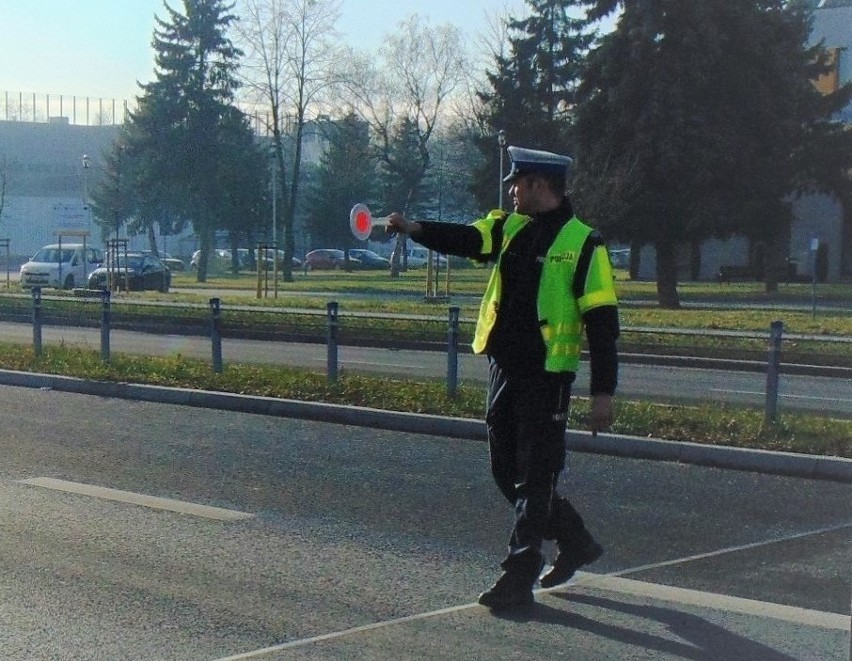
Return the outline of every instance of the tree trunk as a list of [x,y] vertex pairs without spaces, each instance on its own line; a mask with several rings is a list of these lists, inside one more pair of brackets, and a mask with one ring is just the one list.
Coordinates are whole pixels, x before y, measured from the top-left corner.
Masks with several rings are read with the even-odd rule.
[[691,247],[690,264],[690,276],[692,281],[697,281],[700,279],[701,269],[701,242],[697,241],[692,241],[690,247]]
[[638,241],[633,240],[630,245],[629,273],[631,281],[637,281],[639,278],[641,263],[641,254],[642,244]]
[[774,294],[778,292],[778,283],[786,276],[789,239],[783,235],[774,234],[768,236],[766,242],[765,271],[764,275],[765,279],[765,292],[769,294]]
[[402,255],[405,247],[405,235],[397,232],[395,240],[395,246],[390,258],[390,277],[395,278],[400,277]]
[[667,309],[676,309],[680,308],[679,298],[677,290],[677,245],[670,241],[659,241],[655,243],[656,253],[657,294],[660,307]]
[[212,245],[212,238],[210,229],[204,225],[199,233],[200,244],[199,248],[201,252],[201,257],[198,262],[197,277],[197,282],[202,283],[207,281],[208,269],[208,259],[209,261]]

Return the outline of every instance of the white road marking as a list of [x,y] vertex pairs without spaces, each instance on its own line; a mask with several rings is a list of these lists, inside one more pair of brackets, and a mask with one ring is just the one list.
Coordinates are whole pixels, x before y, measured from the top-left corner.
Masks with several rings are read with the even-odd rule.
[[[340,359],[339,363],[341,367],[352,366],[361,366],[387,368],[397,368],[401,370],[425,370],[429,369],[427,365],[409,364],[402,364],[391,362],[367,361],[348,360]],[[328,358],[322,357],[315,357],[312,361],[319,363],[326,363]]]
[[852,520],[844,523],[817,529],[747,544],[723,548],[718,550],[650,564],[611,573],[610,576],[623,576],[644,571],[718,556],[794,540],[840,530],[852,527]]
[[[780,398],[820,401],[850,403],[852,399],[848,399],[832,397],[823,397],[787,394],[779,393]],[[744,395],[765,396],[766,392],[738,390],[711,388],[709,392],[715,392],[719,393]]]
[[424,370],[428,367],[424,365],[390,363],[371,361],[342,360],[341,363],[343,366],[350,365],[357,365],[381,367],[389,367],[398,368],[402,370]]
[[375,623],[292,641],[269,647],[218,659],[214,661],[235,661],[249,659],[254,659],[281,651],[298,647],[302,647],[319,642],[336,639],[360,633],[439,616],[473,608],[480,606],[474,603],[451,607]]
[[[623,578],[624,575],[655,568],[690,562],[696,560],[834,531],[852,527],[852,521],[833,526],[750,544],[727,548],[654,564],[636,567],[609,574],[597,574],[577,572],[576,578],[565,584],[551,588],[535,590],[536,594],[546,594],[564,590],[571,587],[581,587],[651,598],[679,604],[772,619],[804,625],[850,632],[850,615],[826,612],[712,593],[660,585]],[[241,661],[259,658],[285,650],[350,636],[365,632],[431,618],[475,608],[482,608],[476,602],[440,609],[287,642],[277,645],[218,659],[214,661]]]
[[18,481],[20,483],[109,500],[169,511],[222,521],[228,521],[241,520],[254,517],[254,514],[171,499],[157,497],[131,492],[46,477],[38,477]]
[[[578,572],[578,578],[568,585],[598,589],[654,599],[686,605],[783,621],[809,626],[846,631],[850,631],[850,616],[730,596],[638,581],[610,575],[598,575]],[[548,591],[554,591],[558,588],[548,588]]]

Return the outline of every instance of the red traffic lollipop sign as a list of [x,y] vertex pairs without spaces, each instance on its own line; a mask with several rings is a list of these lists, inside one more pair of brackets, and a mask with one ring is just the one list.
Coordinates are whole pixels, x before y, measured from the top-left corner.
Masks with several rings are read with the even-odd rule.
[[356,239],[363,241],[368,239],[371,233],[373,224],[371,212],[365,204],[359,203],[354,205],[350,213],[350,228]]

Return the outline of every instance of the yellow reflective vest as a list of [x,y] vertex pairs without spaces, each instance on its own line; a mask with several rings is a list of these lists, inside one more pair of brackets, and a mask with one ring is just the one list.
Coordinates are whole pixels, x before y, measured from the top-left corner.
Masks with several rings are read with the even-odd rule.
[[[545,370],[549,372],[577,371],[582,345],[582,313],[597,307],[617,304],[612,267],[606,247],[602,245],[594,247],[581,296],[575,299],[573,285],[578,261],[584,245],[593,229],[573,216],[561,229],[547,251],[542,268],[537,297],[537,313],[546,350]],[[481,255],[488,255],[494,252],[492,231],[496,223],[505,219],[502,230],[502,242],[481,305],[472,347],[475,353],[483,352],[496,321],[502,293],[501,259],[512,239],[533,219],[513,212],[507,216],[498,209],[472,224],[482,235]]]

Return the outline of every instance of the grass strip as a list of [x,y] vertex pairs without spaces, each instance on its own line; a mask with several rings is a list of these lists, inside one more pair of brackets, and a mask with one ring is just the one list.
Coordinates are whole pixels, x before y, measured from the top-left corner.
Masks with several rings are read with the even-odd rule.
[[[482,418],[485,405],[485,390],[482,384],[460,383],[456,398],[448,398],[443,380],[412,380],[343,373],[335,383],[329,383],[324,373],[301,369],[259,365],[229,364],[223,374],[214,374],[206,362],[177,356],[165,358],[113,355],[108,363],[101,361],[99,352],[61,345],[45,347],[38,358],[31,347],[0,343],[0,369],[63,375],[92,380],[138,383],[339,404],[455,417]],[[671,440],[852,458],[852,421],[798,413],[782,413],[774,424],[766,424],[762,411],[715,403],[696,406],[617,400],[613,433]],[[587,427],[588,401],[577,397],[569,419],[570,428]]]

